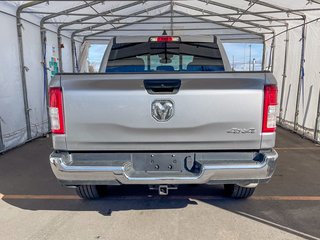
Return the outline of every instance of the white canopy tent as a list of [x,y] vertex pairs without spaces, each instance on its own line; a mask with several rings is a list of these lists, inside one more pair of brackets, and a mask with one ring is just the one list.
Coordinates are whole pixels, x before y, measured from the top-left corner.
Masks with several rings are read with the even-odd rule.
[[81,43],[83,49],[87,49],[86,42],[91,41],[105,41],[114,36],[161,35],[164,30],[173,35],[215,35],[225,42],[247,41],[264,43],[263,68],[273,71],[279,83],[279,124],[315,141],[320,141],[319,129],[320,113],[320,73],[319,69],[320,57],[320,0],[284,0],[280,2],[275,0],[191,0],[187,1],[177,0],[158,0],[130,1],[119,1],[0,1],[0,27],[1,31],[0,44],[1,55],[0,74],[0,152],[16,146],[48,132],[48,121],[46,103],[47,87],[52,75],[58,72],[77,72],[79,61],[84,62],[86,57],[79,55]]

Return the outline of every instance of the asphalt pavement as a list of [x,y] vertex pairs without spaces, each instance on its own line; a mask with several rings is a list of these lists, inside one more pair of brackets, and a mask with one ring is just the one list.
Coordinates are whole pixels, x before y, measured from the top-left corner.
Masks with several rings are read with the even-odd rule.
[[48,161],[48,157],[52,150],[50,138],[40,138],[8,152],[0,156],[0,240],[29,239],[35,240],[52,239],[104,239],[108,240],[127,239],[134,240],[151,239],[184,239],[304,239],[320,239],[320,146],[282,129],[278,129],[276,150],[280,154],[277,169],[270,183],[259,186],[252,198],[245,200],[232,200],[224,197],[222,186],[180,186],[178,190],[171,191],[169,196],[159,197],[156,191],[152,191],[144,186],[131,186],[109,187],[107,196],[101,200],[91,201],[80,200],[75,193],[74,189],[68,189],[59,185],[52,173]]

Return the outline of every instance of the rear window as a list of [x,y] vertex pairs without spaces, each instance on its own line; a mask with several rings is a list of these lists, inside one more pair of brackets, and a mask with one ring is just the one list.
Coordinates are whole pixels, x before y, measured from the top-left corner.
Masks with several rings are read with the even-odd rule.
[[134,72],[215,72],[224,71],[224,67],[221,55],[217,43],[183,42],[141,42],[139,43],[117,43],[113,45],[108,61],[106,69],[106,72],[131,73]]

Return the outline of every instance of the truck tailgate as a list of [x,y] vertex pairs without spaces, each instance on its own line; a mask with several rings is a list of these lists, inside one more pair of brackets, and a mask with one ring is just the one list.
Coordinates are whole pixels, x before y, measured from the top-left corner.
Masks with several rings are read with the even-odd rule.
[[[263,91],[266,77],[264,73],[215,73],[157,74],[71,74],[61,75],[61,85],[63,90],[64,112],[66,133],[65,134],[68,150],[95,151],[122,151],[199,150],[260,149],[263,108]],[[169,80],[167,79],[181,80],[181,85],[178,93],[162,94],[149,94],[144,85],[144,80]],[[153,117],[151,111],[153,102],[157,100],[164,100],[173,102],[173,115],[168,121],[160,122]]]

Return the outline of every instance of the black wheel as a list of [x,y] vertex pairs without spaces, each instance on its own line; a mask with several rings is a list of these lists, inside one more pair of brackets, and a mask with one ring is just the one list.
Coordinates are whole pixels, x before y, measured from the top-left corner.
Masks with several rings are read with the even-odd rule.
[[92,200],[97,199],[101,197],[101,193],[97,185],[81,185],[76,188],[76,190],[77,194],[83,199]]
[[254,193],[255,189],[256,188],[252,188],[242,187],[238,185],[234,184],[225,184],[224,187],[226,195],[233,198],[238,199],[244,199],[249,197]]

